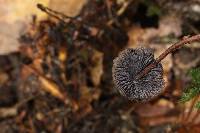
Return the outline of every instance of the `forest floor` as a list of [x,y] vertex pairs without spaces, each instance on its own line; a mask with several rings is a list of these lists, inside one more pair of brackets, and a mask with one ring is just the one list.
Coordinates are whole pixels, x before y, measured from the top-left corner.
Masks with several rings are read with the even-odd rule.
[[[154,100],[144,103],[140,103],[129,101],[119,94],[112,81],[112,68],[113,60],[124,48],[148,47],[153,49],[156,57],[172,44],[183,38],[184,36],[198,34],[200,30],[200,2],[193,0],[176,1],[170,0],[156,0],[152,1],[142,0],[118,0],[114,1],[108,0],[81,0],[45,0],[33,2],[26,2],[22,3],[18,0],[7,0],[4,4],[0,2],[0,94],[0,133],[36,133],[40,132],[53,133],[136,133],[156,133],[165,132],[196,133],[200,132],[200,118],[199,111],[192,108],[198,97],[184,104],[179,103],[182,92],[189,86],[191,79],[187,74],[189,70],[200,66],[200,43],[196,42],[186,46],[180,50],[178,50],[169,55],[162,62],[164,70],[165,88],[164,92]],[[37,2],[42,2],[43,5],[37,5]]]

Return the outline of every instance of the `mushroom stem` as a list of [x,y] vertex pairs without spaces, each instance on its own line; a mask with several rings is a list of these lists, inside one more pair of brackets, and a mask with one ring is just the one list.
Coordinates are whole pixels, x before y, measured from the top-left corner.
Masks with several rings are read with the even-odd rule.
[[157,58],[156,57],[156,61],[151,63],[152,64],[150,64],[137,75],[136,78],[139,79],[146,75],[149,71],[155,67],[156,67],[157,64],[161,62],[161,60],[162,60],[170,53],[171,53],[176,50],[180,48],[186,44],[192,43],[192,42],[196,41],[200,41],[200,34],[197,35],[196,35],[189,37],[188,36],[182,37],[184,38],[180,41],[175,43],[168,48]]

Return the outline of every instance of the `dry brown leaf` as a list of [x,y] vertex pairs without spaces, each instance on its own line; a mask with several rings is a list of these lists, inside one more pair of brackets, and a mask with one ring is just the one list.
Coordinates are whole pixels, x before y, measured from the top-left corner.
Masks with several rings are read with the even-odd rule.
[[52,8],[52,9],[60,12],[65,14],[66,15],[70,16],[74,16],[78,15],[83,6],[86,4],[87,0],[51,0],[50,3],[50,8]]
[[138,45],[142,45],[140,43],[141,40],[142,42],[142,38],[141,38],[145,31],[144,30],[144,29],[138,26],[132,26],[128,32],[129,39],[128,43],[128,47],[133,48],[138,47]]
[[90,88],[86,86],[84,86],[84,85],[80,87],[80,89],[81,95],[80,93],[81,96],[79,101],[81,102],[81,103],[86,101],[88,103],[92,102],[92,100],[97,100],[99,97],[101,93],[100,89],[96,88]]
[[53,82],[43,77],[39,76],[39,80],[43,86],[43,89],[48,92],[52,95],[62,100],[66,99],[65,98],[64,96],[57,85]]
[[89,104],[83,104],[85,105],[81,107],[76,114],[76,119],[78,120],[84,117],[88,114],[91,113],[92,109],[92,106]]
[[98,86],[100,84],[102,73],[103,75],[103,53],[102,53],[98,51],[94,51],[93,55],[92,56],[92,62],[93,66],[90,70],[92,81],[95,86]]
[[45,77],[36,69],[34,68],[36,67],[24,65],[25,72],[29,72],[30,74],[30,72],[37,75],[38,76],[38,80],[39,80],[42,86],[42,89],[45,89],[43,90],[49,93],[53,96],[54,96],[59,99],[63,101],[64,103],[68,104],[69,100],[68,102],[66,98],[64,95],[60,90],[59,86],[51,80]]
[[39,10],[37,9],[36,4],[39,2],[45,5],[48,5],[49,0],[26,0],[22,2],[21,0],[1,0],[0,3],[0,54],[7,54],[14,51],[17,51],[20,45],[18,41],[19,36],[20,36],[27,25],[28,24],[32,21],[32,15],[37,15],[38,20],[42,19],[47,16],[47,15],[43,13]]
[[16,115],[17,115],[17,108],[15,107],[12,107],[8,108],[0,108],[0,118],[12,117]]
[[59,53],[58,57],[61,62],[62,62],[66,61],[67,57],[66,49],[65,48],[61,48],[59,51]]
[[94,94],[92,90],[91,92],[91,88],[89,88],[86,86],[82,86],[80,89],[81,94],[80,95],[80,99],[78,101],[78,107],[79,107],[76,113],[77,113],[76,115],[76,119],[80,119],[84,117],[85,115],[89,114],[92,110],[91,101],[92,103],[93,99],[95,99],[97,94]]
[[6,82],[9,78],[8,74],[4,72],[1,72],[0,70],[0,86]]
[[43,13],[39,10],[38,9],[36,5],[38,4],[36,3],[40,3],[44,5],[48,6],[49,2],[49,0],[26,0],[22,2],[21,0],[1,0],[0,3],[0,17],[1,15],[0,21],[3,21],[11,24],[15,23],[19,23],[17,22],[22,21],[26,22],[30,20],[31,20],[31,15],[37,15],[38,20],[39,19],[42,19],[46,17],[47,15]]
[[178,17],[174,15],[170,15],[168,16],[164,16],[160,19],[159,23],[159,27],[157,28],[147,28],[145,29],[141,27],[137,26],[133,26],[128,32],[129,39],[128,46],[129,47],[135,48],[135,47],[148,45],[149,47],[149,41],[153,38],[168,36],[168,35],[173,34],[177,37],[181,35],[182,34],[182,30],[181,25],[182,25],[180,17]]
[[157,105],[164,106],[172,109],[175,108],[175,105],[171,102],[168,100],[164,99],[160,99],[157,103]]
[[182,27],[181,29],[182,22],[180,17],[173,15],[169,16],[165,16],[160,19],[159,23],[159,27],[157,28],[150,28],[146,29],[144,34],[142,35],[142,39],[147,42],[152,38],[158,37],[162,37],[167,36],[171,34],[173,34],[177,37],[179,37],[182,33]]

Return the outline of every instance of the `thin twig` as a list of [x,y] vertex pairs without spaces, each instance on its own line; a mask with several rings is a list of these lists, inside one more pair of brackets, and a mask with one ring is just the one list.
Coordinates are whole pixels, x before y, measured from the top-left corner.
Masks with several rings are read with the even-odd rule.
[[155,61],[150,64],[137,75],[136,78],[139,79],[146,75],[150,70],[157,66],[157,64],[161,62],[161,60],[162,60],[170,53],[171,53],[176,50],[180,48],[186,44],[188,44],[195,41],[200,41],[200,34],[197,34],[199,35],[195,35],[190,37],[185,37],[180,41],[176,43],[171,46],[160,55]]
[[68,20],[77,20],[77,18],[78,16],[73,17],[65,15],[65,14],[55,11],[47,7],[43,6],[43,5],[38,3],[37,6],[40,10],[57,19],[61,21],[66,22],[65,20],[67,19]]

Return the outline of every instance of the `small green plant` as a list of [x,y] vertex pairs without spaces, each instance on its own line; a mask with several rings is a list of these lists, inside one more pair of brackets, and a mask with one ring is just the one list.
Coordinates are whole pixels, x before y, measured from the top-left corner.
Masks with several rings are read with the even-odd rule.
[[[186,90],[182,95],[180,101],[182,103],[183,103],[187,102],[191,100],[195,97],[196,97],[200,95],[200,68],[196,68],[191,70],[190,69],[189,74],[192,80],[190,87],[186,89]],[[194,107],[198,109],[200,109],[200,101],[198,101],[196,102]]]

